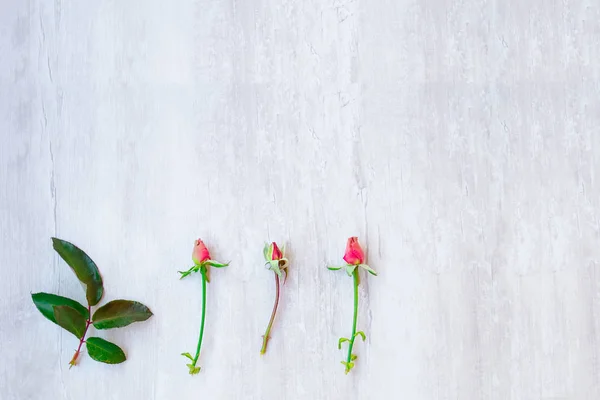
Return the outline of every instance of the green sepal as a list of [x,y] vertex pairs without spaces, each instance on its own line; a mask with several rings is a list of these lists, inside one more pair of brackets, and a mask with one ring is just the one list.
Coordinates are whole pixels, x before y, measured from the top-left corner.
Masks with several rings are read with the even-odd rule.
[[205,278],[207,283],[210,283],[210,268],[205,264],[207,263],[202,263],[200,266],[200,271],[201,275]]
[[361,264],[358,266],[364,269],[371,274],[375,276],[377,276],[377,272],[367,265],[365,264]]
[[282,275],[282,273],[280,267],[280,260],[271,260],[266,263],[265,266],[268,266],[267,270],[268,269],[275,272],[278,276],[280,279]]
[[357,265],[346,265],[345,268],[346,272],[348,275],[348,276],[352,277],[354,271],[357,267]]
[[189,373],[190,375],[194,375],[199,373],[201,369],[201,367],[197,367],[192,364],[186,364],[189,369]]
[[366,339],[366,336],[364,332],[362,331],[357,331],[354,336],[354,338],[358,336],[361,336],[363,341],[363,343]]
[[327,266],[327,269],[330,270],[335,271],[339,270],[344,267],[342,266]]
[[189,359],[193,362],[194,361],[193,358],[190,353],[186,352],[185,353],[181,353],[181,355]]
[[343,338],[343,337],[339,339],[338,344],[338,349],[341,350],[342,343],[346,342],[350,342],[350,339],[346,338]]
[[208,260],[204,262],[206,264],[213,267],[219,268],[223,268],[229,266],[229,262],[227,263],[220,263],[213,260]]
[[186,271],[179,271],[177,272],[181,274],[180,279],[182,279],[190,275],[195,272],[198,272],[201,266],[202,265],[198,264],[195,265]]
[[263,249],[263,253],[264,257],[267,262],[271,261],[272,257],[273,248],[270,244],[266,243]]

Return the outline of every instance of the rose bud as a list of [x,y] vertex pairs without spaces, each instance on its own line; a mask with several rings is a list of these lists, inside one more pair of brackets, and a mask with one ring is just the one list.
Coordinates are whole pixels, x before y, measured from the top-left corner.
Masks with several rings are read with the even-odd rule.
[[272,242],[271,246],[270,247],[269,252],[271,255],[271,260],[281,260],[283,257],[283,255],[281,251],[275,242]]
[[363,264],[365,258],[363,250],[360,245],[357,237],[352,237],[348,239],[345,254],[343,258],[349,265],[356,265]]
[[192,256],[193,261],[198,265],[205,261],[210,260],[210,254],[207,248],[201,239],[197,239],[195,242],[193,251]]

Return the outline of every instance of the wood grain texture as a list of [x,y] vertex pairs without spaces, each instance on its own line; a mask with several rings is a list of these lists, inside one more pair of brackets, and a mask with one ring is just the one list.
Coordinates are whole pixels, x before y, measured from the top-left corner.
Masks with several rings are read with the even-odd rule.
[[[249,1],[197,0],[74,1],[0,0],[0,399],[285,399],[600,399],[600,187],[596,177],[600,165],[600,3],[590,0],[463,0]],[[104,301],[125,297],[146,303],[155,314],[149,321],[98,334],[123,346],[129,361],[113,366],[97,364],[85,354],[78,368],[67,368],[78,341],[43,318],[31,302],[30,292],[49,291],[84,301],[84,294],[71,271],[52,250],[51,235],[75,242],[98,263],[106,286]],[[347,236],[359,236],[379,277],[364,277],[360,290],[359,326],[369,338],[357,344],[357,368],[345,377],[336,339],[350,333],[353,284],[344,274],[327,271],[324,265],[341,261]],[[200,316],[200,278],[178,281],[177,270],[190,266],[193,240],[202,236],[216,259],[232,262],[228,269],[212,270],[201,375],[189,377],[181,352],[194,350]],[[271,274],[263,268],[262,245],[267,240],[287,242],[291,264],[267,355],[260,357],[261,336],[267,324],[275,290]]]

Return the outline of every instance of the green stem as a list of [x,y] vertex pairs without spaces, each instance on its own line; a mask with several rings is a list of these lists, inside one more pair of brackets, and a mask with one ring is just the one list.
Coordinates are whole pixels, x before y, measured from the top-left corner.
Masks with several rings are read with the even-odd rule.
[[199,338],[196,353],[192,365],[195,367],[200,354],[203,337],[205,321],[206,301],[206,284],[207,278],[206,280],[207,267],[203,264],[201,268],[202,282],[202,307],[201,322]]
[[354,309],[353,318],[352,333],[350,337],[350,342],[348,350],[346,369],[345,373],[347,374],[351,368],[350,366],[352,361],[352,350],[355,339],[358,313],[358,282],[359,284],[358,268],[355,268],[353,272],[354,299]]
[[269,335],[274,321],[278,305],[280,294],[280,284],[278,275],[274,271],[276,286],[276,296],[274,305],[270,320],[265,333],[263,336],[263,342],[260,354],[265,354],[267,348],[267,344],[270,337]]

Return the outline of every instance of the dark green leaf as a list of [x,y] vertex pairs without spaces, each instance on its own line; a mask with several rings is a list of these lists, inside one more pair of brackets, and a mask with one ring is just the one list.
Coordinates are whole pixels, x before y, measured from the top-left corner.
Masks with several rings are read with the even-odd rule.
[[89,356],[93,359],[97,361],[109,364],[117,364],[125,361],[126,357],[122,349],[118,346],[99,337],[91,337],[86,340],[86,345]]
[[86,319],[78,310],[66,305],[54,306],[54,317],[57,324],[73,334],[77,337],[81,339],[85,333],[86,327]]
[[114,300],[99,308],[93,315],[93,325],[98,329],[107,329],[123,327],[135,322],[141,321],[145,321],[153,315],[151,311],[143,304],[138,302],[126,300]]
[[79,280],[86,286],[86,297],[89,305],[96,305],[102,297],[103,293],[103,285],[101,276],[96,265],[86,253],[71,243],[57,238],[52,238],[53,246],[55,250],[71,268],[74,272]]
[[54,316],[54,306],[66,305],[71,307],[76,310],[87,320],[89,317],[88,309],[76,301],[65,297],[47,293],[36,293],[32,295],[32,299],[35,305],[38,309],[46,318],[55,323],[56,323]]

